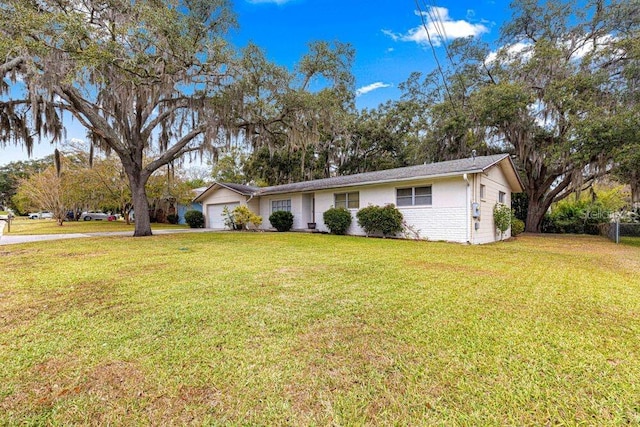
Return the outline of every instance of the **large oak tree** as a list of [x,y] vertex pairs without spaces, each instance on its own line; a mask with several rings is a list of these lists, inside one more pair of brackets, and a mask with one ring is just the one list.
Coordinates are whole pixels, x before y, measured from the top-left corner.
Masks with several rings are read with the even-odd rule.
[[516,0],[512,4],[513,17],[502,30],[502,47],[493,53],[485,46],[472,40],[459,40],[449,45],[450,66],[441,73],[432,73],[421,84],[415,77],[404,85],[405,97],[401,102],[423,105],[421,116],[415,115],[424,132],[417,144],[423,153],[432,153],[430,160],[441,160],[448,157],[469,155],[473,148],[480,154],[494,150],[508,151],[514,155],[520,169],[528,199],[526,231],[540,232],[544,216],[551,204],[584,189],[599,177],[610,172],[616,162],[624,160],[627,169],[618,169],[623,173],[634,165],[631,146],[637,146],[640,111],[638,107],[638,43],[640,31],[640,2],[611,0],[561,1]]
[[234,71],[231,52],[223,38],[233,20],[227,0],[4,0],[0,3],[1,49],[6,59],[0,70],[6,76],[12,77],[13,85],[3,87],[4,97],[0,105],[3,142],[20,141],[30,146],[36,137],[48,134],[58,138],[63,134],[61,118],[68,112],[86,128],[94,147],[118,155],[128,179],[136,212],[135,236],[151,235],[145,186],[154,171],[188,153],[201,152],[220,143],[220,105],[215,99]]

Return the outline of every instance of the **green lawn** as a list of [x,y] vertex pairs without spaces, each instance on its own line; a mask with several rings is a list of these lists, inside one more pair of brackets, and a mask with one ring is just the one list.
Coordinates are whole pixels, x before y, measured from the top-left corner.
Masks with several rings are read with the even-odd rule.
[[[127,225],[125,221],[121,220],[115,221],[76,221],[64,222],[63,226],[59,226],[55,220],[51,219],[40,219],[32,220],[25,217],[20,217],[12,220],[10,232],[5,225],[4,233],[8,235],[30,235],[53,234],[84,233],[118,231],[133,231],[135,226],[133,223]],[[152,223],[152,229],[188,228],[188,225],[176,225],[160,223]]]
[[603,238],[578,236],[525,236],[511,241],[481,246],[291,233],[208,233],[134,238],[84,239],[0,247],[2,282],[0,289],[0,424],[307,425],[613,425],[640,424],[640,247],[613,244]]
[[640,247],[640,237],[621,237],[620,242],[620,243],[632,246],[635,246]]

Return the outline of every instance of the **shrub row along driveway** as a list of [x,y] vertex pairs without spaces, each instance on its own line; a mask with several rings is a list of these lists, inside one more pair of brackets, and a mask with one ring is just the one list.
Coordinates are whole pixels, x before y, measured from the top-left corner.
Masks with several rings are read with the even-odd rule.
[[523,236],[513,241],[478,247],[438,243],[287,233],[203,233],[156,236],[142,239],[102,238],[6,246],[0,250],[4,281],[0,297],[0,424],[181,424],[318,425],[340,424],[463,425],[618,424],[639,422],[638,398],[640,342],[640,249],[592,237]]

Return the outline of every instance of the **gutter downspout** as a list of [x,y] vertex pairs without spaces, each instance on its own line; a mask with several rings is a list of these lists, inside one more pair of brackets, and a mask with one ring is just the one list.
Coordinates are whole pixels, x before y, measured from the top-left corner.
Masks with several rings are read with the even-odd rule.
[[470,225],[471,218],[470,217],[471,213],[470,208],[470,184],[467,173],[463,173],[463,178],[466,183],[466,200],[465,205],[466,213],[465,218],[466,216],[466,237],[467,243],[471,244],[471,239],[470,232],[471,234]]

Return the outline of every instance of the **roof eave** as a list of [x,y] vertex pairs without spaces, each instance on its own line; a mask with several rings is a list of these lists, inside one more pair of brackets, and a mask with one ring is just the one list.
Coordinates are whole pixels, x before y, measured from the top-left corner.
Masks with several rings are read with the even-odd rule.
[[509,182],[512,188],[512,192],[515,193],[523,192],[525,187],[523,182],[521,179],[513,160],[510,155],[507,155],[494,164],[504,161],[507,158],[514,178],[515,184],[517,184],[519,188],[514,188],[514,182]]
[[227,185],[223,183],[216,183],[220,186],[229,190],[237,193],[244,196],[250,196],[255,192],[247,192],[240,190],[234,188]]
[[214,183],[212,184],[204,190],[204,191],[194,198],[192,200],[193,203],[201,202],[201,200],[214,186],[219,185],[216,183]]
[[404,178],[392,178],[383,180],[365,181],[358,183],[341,184],[326,186],[327,187],[292,190],[276,191],[269,191],[265,193],[258,190],[256,194],[258,196],[267,195],[284,194],[297,192],[318,191],[341,188],[376,185],[397,182],[407,182],[419,180],[444,178],[457,176],[461,176],[465,174],[481,173],[486,169],[476,168],[473,169],[447,173],[441,174],[424,175]]
[[227,189],[243,196],[252,196],[256,193],[254,192],[244,192],[233,188],[228,186],[223,183],[221,183],[215,182],[199,195],[192,200],[192,202],[200,202],[204,197],[207,193],[208,193],[216,186]]

